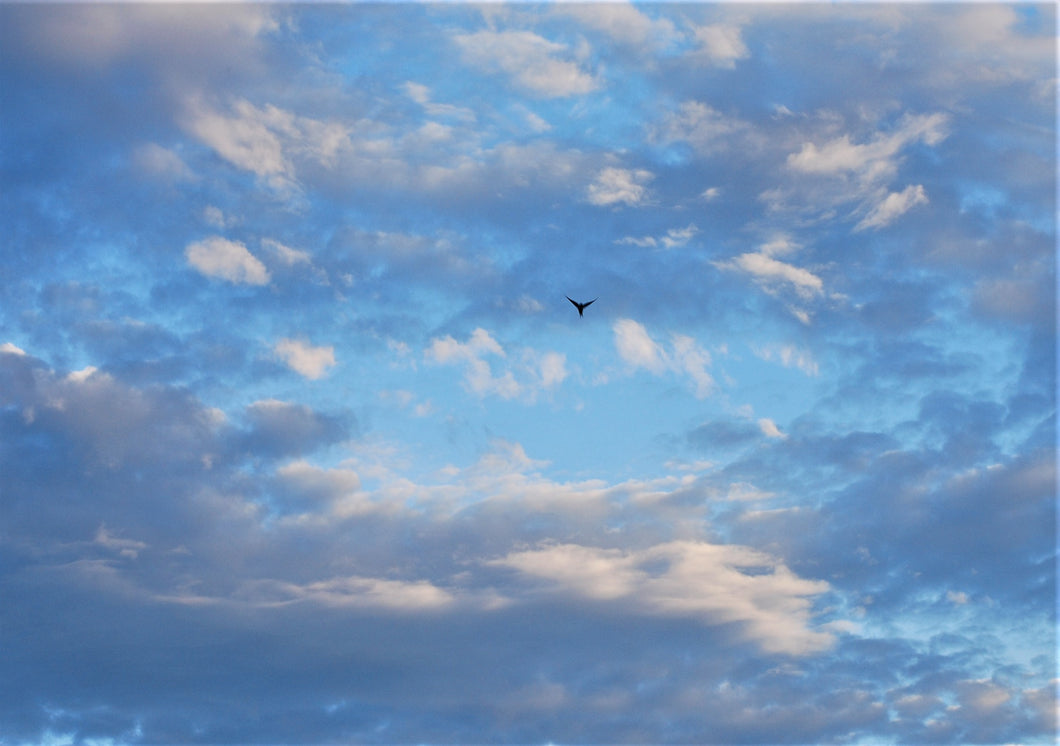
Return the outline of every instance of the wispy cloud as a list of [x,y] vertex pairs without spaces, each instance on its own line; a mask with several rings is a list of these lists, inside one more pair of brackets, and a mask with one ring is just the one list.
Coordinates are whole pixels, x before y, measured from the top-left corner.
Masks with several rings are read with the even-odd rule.
[[778,362],[785,367],[795,368],[810,376],[817,376],[820,371],[819,365],[810,351],[798,347],[790,344],[780,344],[776,345],[768,345],[756,350],[756,354],[765,361]]
[[670,249],[684,246],[700,231],[693,223],[684,228],[671,228],[664,235],[657,237],[648,235],[640,237],[627,236],[616,240],[617,244],[631,245],[643,247],[661,247],[665,249]]
[[508,75],[518,85],[534,94],[546,97],[565,97],[589,93],[599,86],[594,76],[583,68],[576,52],[565,45],[551,41],[533,32],[522,30],[500,31],[484,30],[468,34],[457,34],[453,38],[467,64]]
[[688,376],[694,385],[695,396],[705,398],[715,391],[715,381],[707,369],[712,363],[710,353],[698,345],[694,339],[686,335],[672,334],[668,348],[653,339],[642,324],[631,319],[620,319],[613,324],[614,343],[620,358],[628,365],[635,369],[643,368],[657,375],[668,371]]
[[824,293],[824,285],[821,278],[808,270],[776,258],[794,252],[800,247],[788,238],[783,236],[762,244],[757,252],[750,252],[741,254],[728,261],[714,262],[719,268],[738,271],[748,275],[769,292],[776,292],[785,288],[793,290],[800,299],[809,300]]

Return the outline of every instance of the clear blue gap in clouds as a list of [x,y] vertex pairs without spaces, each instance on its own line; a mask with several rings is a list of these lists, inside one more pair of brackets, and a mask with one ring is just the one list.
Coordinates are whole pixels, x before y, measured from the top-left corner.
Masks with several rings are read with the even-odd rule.
[[[4,185],[0,302],[0,507],[0,741],[16,743],[532,742],[659,743],[1047,743],[1055,740],[1056,625],[1056,23],[1053,5],[789,5],[693,4],[154,6],[0,4],[0,156]],[[580,317],[564,296],[596,302]]]

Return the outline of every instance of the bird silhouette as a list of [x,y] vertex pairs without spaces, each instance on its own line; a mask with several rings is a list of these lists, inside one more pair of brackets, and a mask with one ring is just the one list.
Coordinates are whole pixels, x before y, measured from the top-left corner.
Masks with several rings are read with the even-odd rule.
[[569,296],[564,296],[578,309],[579,316],[583,316],[583,312],[585,308],[592,304],[597,298],[584,303],[580,303],[570,298]]

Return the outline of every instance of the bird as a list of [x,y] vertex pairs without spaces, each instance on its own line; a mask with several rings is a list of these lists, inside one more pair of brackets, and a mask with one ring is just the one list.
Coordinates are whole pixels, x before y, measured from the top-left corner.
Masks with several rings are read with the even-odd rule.
[[597,298],[584,303],[580,303],[570,298],[569,296],[564,296],[578,309],[579,316],[583,316],[583,312],[585,308],[593,303]]

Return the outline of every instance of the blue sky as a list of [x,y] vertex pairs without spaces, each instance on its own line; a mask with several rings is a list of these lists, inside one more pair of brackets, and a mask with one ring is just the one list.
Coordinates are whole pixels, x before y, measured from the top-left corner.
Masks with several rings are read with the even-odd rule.
[[[0,155],[3,177],[0,307],[0,659],[0,743],[1053,743],[1056,730],[1056,22],[1054,5],[681,4],[0,5]],[[565,297],[595,301],[581,318]]]

